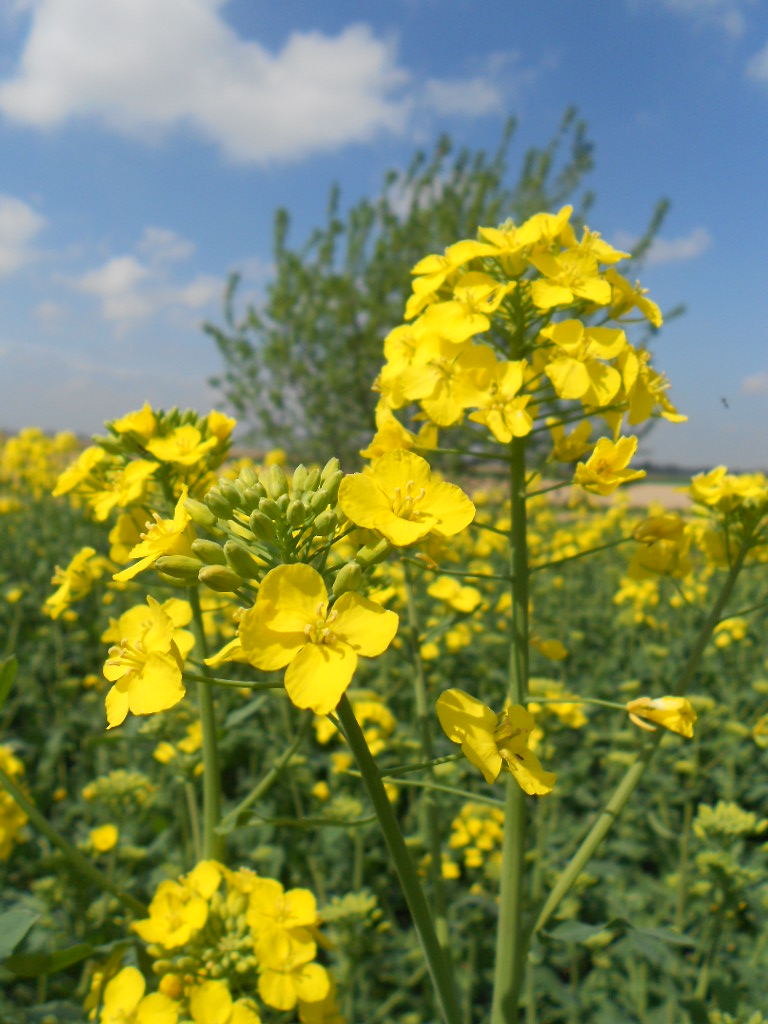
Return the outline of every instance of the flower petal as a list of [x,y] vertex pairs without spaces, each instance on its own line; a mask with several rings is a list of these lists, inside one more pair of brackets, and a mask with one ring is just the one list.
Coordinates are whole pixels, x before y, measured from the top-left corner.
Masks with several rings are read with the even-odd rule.
[[358,653],[366,657],[374,657],[383,653],[389,646],[397,632],[399,621],[397,614],[384,608],[379,604],[356,593],[348,592],[340,597],[332,610],[338,614],[332,626],[334,632],[339,639]]
[[285,677],[285,689],[292,703],[299,708],[311,708],[317,715],[325,715],[334,709],[349,685],[357,665],[357,655],[351,647],[342,643],[326,644],[308,643],[296,656],[288,667]]

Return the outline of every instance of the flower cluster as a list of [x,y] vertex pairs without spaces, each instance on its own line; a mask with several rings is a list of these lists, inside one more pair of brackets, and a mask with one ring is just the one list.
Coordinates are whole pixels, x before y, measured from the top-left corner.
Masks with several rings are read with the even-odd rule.
[[[0,862],[8,859],[15,844],[20,841],[20,833],[27,820],[27,816],[16,803],[9,793],[5,792],[0,783]],[[13,780],[19,779],[24,773],[23,765],[8,746],[0,745],[0,768]]]

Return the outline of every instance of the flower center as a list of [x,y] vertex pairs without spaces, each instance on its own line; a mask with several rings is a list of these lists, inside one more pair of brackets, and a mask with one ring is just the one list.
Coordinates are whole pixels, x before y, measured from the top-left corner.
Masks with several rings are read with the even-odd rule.
[[394,487],[394,495],[392,507],[392,511],[397,517],[409,520],[417,513],[416,505],[424,498],[426,493],[425,488],[421,488],[415,493],[416,486],[415,481],[411,479],[406,483],[404,491],[399,487]]
[[317,618],[314,624],[308,622],[304,628],[304,632],[310,643],[319,644],[333,644],[336,640],[336,636],[331,627],[337,618],[338,614],[335,610],[323,616],[324,605],[322,602],[318,604],[316,611]]

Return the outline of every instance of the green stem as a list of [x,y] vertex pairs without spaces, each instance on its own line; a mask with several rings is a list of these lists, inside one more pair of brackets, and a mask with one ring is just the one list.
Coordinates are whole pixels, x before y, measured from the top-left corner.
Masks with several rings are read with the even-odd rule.
[[[212,685],[208,681],[197,683],[198,703],[202,732],[203,774],[203,858],[221,861],[223,858],[224,844],[223,836],[217,832],[220,820],[220,773],[217,744],[215,710]],[[203,659],[209,656],[198,591],[193,588],[190,592],[190,602],[193,613],[193,625],[198,649]],[[204,676],[210,678],[209,673],[204,669]]]
[[216,686],[241,690],[245,689],[257,691],[284,688],[284,680],[277,680],[258,682],[240,681],[221,678],[189,671],[185,669],[182,676],[186,680],[204,684],[209,687]]
[[[446,959],[450,965],[445,888],[442,873],[442,845],[437,801],[434,787],[425,787],[421,801],[423,812],[422,830],[426,847],[429,852],[429,871],[434,909],[436,931]],[[411,657],[414,670],[413,681],[416,715],[419,729],[422,758],[428,763],[428,781],[435,783],[434,766],[432,762],[434,754],[431,720],[423,662],[421,657],[418,615],[408,566],[404,564],[404,573],[407,611],[410,634]]]
[[76,873],[89,879],[102,889],[112,893],[121,903],[138,916],[144,918],[148,913],[148,908],[133,897],[123,891],[104,873],[93,865],[91,861],[59,833],[46,819],[31,800],[6,772],[0,767],[0,783],[26,815],[34,828],[48,839],[52,845],[60,850]]
[[[597,819],[557,881],[544,904],[533,927],[534,934],[543,928],[578,877],[626,804],[643,775],[646,767],[659,745],[663,734],[659,732],[647,739]],[[699,633],[685,665],[672,691],[672,695],[681,696],[686,692],[697,670],[704,651],[725,605],[731,594],[750,545],[746,541],[735,558],[712,609],[702,624]]]
[[461,1015],[452,972],[437,936],[431,914],[422,890],[416,869],[400,830],[379,773],[348,698],[345,694],[338,705],[338,715],[350,748],[356,760],[390,854],[423,949],[443,1020],[448,1024],[461,1024]]
[[238,805],[223,818],[219,826],[219,833],[226,834],[236,828],[242,815],[255,803],[263,797],[275,783],[300,746],[303,740],[311,728],[314,718],[314,714],[307,714],[292,741],[256,786]]
[[[525,843],[526,839],[526,813],[525,796],[513,776],[509,775],[506,782],[505,813],[500,898],[491,1024],[513,1024],[517,1020],[527,941],[523,933]],[[510,573],[512,577],[512,637],[509,674],[509,700],[511,704],[525,705],[527,697],[529,641],[528,607],[529,601],[529,584],[525,482],[525,439],[514,438],[511,443],[510,476],[511,523],[509,540],[510,546]]]
[[546,562],[536,564],[530,567],[530,573],[538,572],[549,569],[589,556],[598,552],[620,546],[635,539],[631,537],[626,537],[599,545],[562,558]]

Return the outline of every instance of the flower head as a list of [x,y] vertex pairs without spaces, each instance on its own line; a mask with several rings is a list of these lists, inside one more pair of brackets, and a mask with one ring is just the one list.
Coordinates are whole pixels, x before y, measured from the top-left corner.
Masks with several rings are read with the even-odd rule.
[[684,697],[665,696],[660,698],[641,697],[628,702],[626,706],[631,721],[640,727],[650,731],[655,731],[658,725],[687,738],[693,738],[693,726],[698,718],[689,701]]

